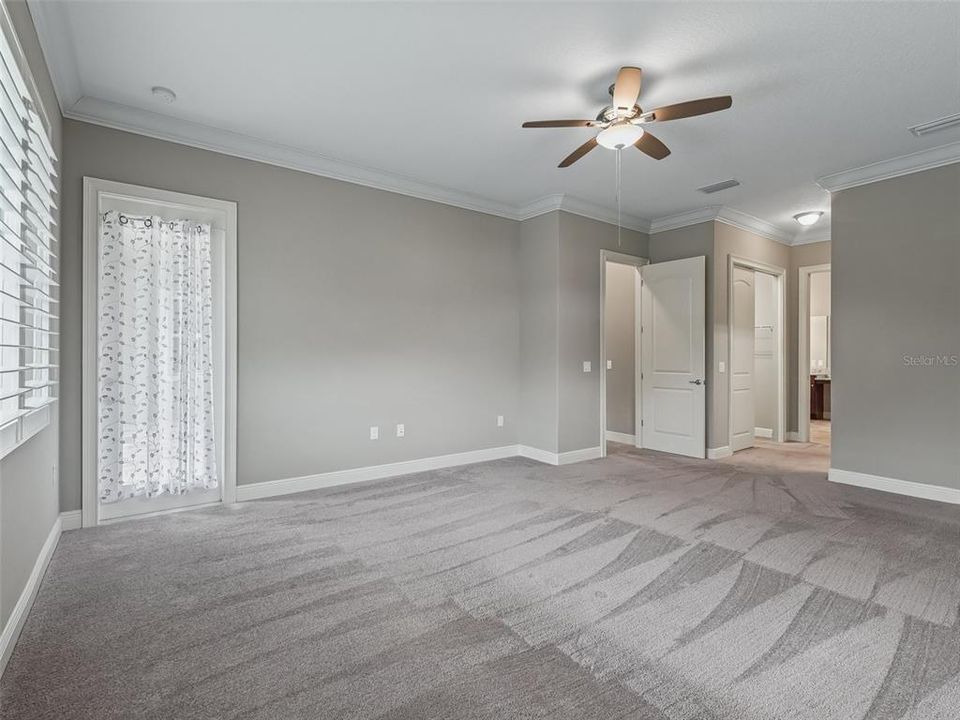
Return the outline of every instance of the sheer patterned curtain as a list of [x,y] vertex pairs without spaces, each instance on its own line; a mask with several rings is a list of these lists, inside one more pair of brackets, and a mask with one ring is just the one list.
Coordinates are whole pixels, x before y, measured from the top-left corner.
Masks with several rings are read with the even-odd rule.
[[99,249],[98,327],[98,485],[101,502],[112,502],[136,496],[179,495],[194,489],[210,489],[218,486],[214,418],[213,315],[211,225],[184,220],[170,222],[155,216],[133,216],[110,210],[102,216]]

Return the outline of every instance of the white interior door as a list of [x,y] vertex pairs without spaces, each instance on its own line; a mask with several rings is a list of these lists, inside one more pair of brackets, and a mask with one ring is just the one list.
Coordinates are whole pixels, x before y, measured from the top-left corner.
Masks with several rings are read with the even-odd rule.
[[642,287],[641,315],[642,319],[641,351],[642,361],[642,440],[645,448],[701,458],[705,457],[705,257],[692,258],[648,265],[641,267]]
[[755,428],[754,383],[755,306],[756,302],[755,270],[733,265],[731,300],[732,304],[730,381],[731,385],[731,451],[737,451],[754,446]]

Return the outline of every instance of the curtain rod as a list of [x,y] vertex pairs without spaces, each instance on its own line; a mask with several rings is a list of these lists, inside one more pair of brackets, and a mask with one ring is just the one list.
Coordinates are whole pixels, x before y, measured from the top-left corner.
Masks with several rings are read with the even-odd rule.
[[[144,223],[145,227],[153,227],[153,217],[146,217],[130,216],[115,210],[109,210],[100,214],[103,220],[109,213],[114,212],[118,214],[120,224],[125,225],[129,222],[140,222]],[[161,218],[158,222],[161,226],[165,223],[169,225],[176,223],[194,223],[203,224],[202,221],[198,221],[186,218],[177,220],[165,220]],[[225,232],[225,229],[215,225],[209,224],[211,231]]]

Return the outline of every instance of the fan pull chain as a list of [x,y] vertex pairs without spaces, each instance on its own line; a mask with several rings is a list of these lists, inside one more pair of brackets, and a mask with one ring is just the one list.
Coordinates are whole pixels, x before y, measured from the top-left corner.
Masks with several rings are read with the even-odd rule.
[[617,227],[618,231],[618,248],[622,247],[621,238],[621,159],[622,147],[617,147],[616,152],[616,183],[617,205],[617,217],[618,223]]

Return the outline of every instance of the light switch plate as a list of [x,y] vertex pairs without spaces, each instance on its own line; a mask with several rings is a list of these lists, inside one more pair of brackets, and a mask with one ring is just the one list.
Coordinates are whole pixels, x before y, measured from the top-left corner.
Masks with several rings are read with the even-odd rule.
[[583,372],[587,373],[591,372],[592,366],[592,365],[591,361],[584,361],[583,364]]
[[499,427],[503,427],[504,425],[504,416],[502,415],[498,415],[497,418],[497,426]]
[[725,373],[726,366],[724,361],[719,361],[719,373]]
[[370,426],[370,440],[379,440],[379,426]]
[[607,369],[609,370],[613,369],[613,365],[612,360],[607,360],[606,365]]
[[401,423],[396,425],[396,436],[399,438],[403,438],[405,435],[405,425]]

